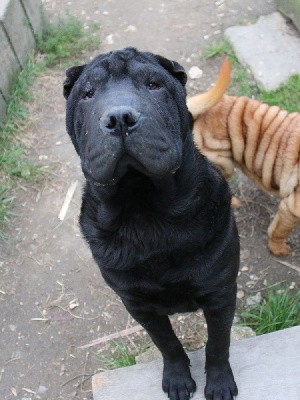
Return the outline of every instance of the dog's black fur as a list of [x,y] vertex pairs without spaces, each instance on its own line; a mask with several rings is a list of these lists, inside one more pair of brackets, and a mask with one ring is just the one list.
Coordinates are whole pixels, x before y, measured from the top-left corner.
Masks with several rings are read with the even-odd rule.
[[80,157],[86,180],[80,219],[81,228],[105,280],[120,297],[130,314],[146,329],[161,352],[164,360],[163,389],[172,400],[187,400],[197,387],[191,377],[188,358],[172,329],[168,318],[169,314],[203,309],[208,324],[208,340],[206,348],[206,366],[207,380],[205,390],[206,398],[230,400],[238,393],[229,362],[230,331],[234,314],[236,294],[236,279],[239,263],[239,240],[230,205],[231,195],[225,179],[196,149],[192,141],[191,120],[185,102],[186,75],[180,64],[155,55],[129,48],[100,55],[87,65],[69,68],[64,86],[64,94],[67,99],[67,130]]

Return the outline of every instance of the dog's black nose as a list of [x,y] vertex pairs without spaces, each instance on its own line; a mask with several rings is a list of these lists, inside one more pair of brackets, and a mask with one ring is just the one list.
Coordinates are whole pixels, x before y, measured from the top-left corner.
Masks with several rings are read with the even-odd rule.
[[123,135],[127,136],[135,130],[139,121],[140,113],[131,107],[121,106],[117,106],[119,107],[114,107],[110,109],[106,112],[100,117],[100,125],[103,130],[112,134],[119,135]]

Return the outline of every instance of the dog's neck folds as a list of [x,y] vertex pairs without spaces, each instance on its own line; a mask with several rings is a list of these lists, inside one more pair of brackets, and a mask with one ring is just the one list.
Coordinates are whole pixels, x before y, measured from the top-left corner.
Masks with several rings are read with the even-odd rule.
[[[114,185],[102,187],[95,186],[90,182],[87,183],[87,190],[91,193],[96,203],[101,202],[102,207],[115,210],[113,214],[132,208],[131,212],[144,210],[151,211],[158,211],[163,214],[180,217],[181,214],[185,214],[187,208],[191,210],[192,205],[200,196],[198,175],[199,164],[203,158],[194,147],[192,140],[186,139],[184,147],[182,164],[178,170],[172,174],[161,178],[147,176],[132,169]],[[189,154],[189,162],[184,158]]]

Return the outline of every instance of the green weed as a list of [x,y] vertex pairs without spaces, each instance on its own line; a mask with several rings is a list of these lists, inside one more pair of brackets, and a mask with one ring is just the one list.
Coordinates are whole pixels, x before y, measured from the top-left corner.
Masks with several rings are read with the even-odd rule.
[[30,53],[26,63],[20,74],[13,79],[11,90],[11,94],[9,98],[6,117],[4,122],[0,126],[0,176],[8,184],[0,186],[0,239],[5,239],[4,229],[13,213],[10,211],[13,203],[13,198],[9,193],[14,183],[14,179],[19,178],[34,181],[44,173],[40,166],[27,159],[25,155],[25,147],[17,143],[16,136],[26,125],[28,115],[27,106],[28,102],[34,100],[29,88],[33,85],[37,75],[43,70],[43,66],[35,62],[34,54]]
[[270,92],[262,91],[259,96],[259,99],[264,102],[271,105],[276,105],[283,109],[284,109],[290,112],[300,111],[300,75],[294,75],[289,79],[287,83],[282,85],[279,89]]
[[0,147],[2,141],[6,142],[9,137],[18,133],[20,129],[25,123],[28,115],[26,103],[33,100],[33,96],[29,88],[32,86],[38,74],[44,70],[44,66],[36,62],[34,54],[32,52],[28,57],[25,65],[19,74],[14,77],[11,87],[11,93],[8,100],[6,117],[0,128]]
[[39,176],[39,167],[29,160],[25,158],[25,147],[17,143],[15,138],[27,122],[28,113],[27,106],[28,102],[33,100],[30,88],[33,84],[38,74],[43,70],[43,66],[35,62],[34,54],[31,53],[24,67],[19,74],[13,81],[7,109],[7,114],[4,122],[0,127],[0,159],[1,173],[11,178],[15,177],[28,178],[32,180],[34,176]]
[[135,356],[128,348],[123,342],[119,343],[118,343],[113,351],[113,356],[107,357],[106,356],[103,360],[104,366],[109,369],[113,369],[125,367],[130,366],[136,364],[135,360]]
[[233,56],[233,52],[232,48],[227,40],[224,39],[219,42],[214,42],[208,45],[204,50],[203,55],[205,59],[208,59],[214,57],[218,55],[226,54],[231,56],[232,57]]
[[0,240],[2,240],[6,239],[6,236],[4,232],[4,228],[5,228],[8,222],[9,218],[12,214],[10,210],[11,202],[12,204],[13,198],[9,195],[8,190],[8,188],[4,185],[0,184]]
[[47,66],[51,66],[56,63],[79,54],[82,50],[92,50],[99,47],[100,42],[98,38],[93,34],[97,27],[95,24],[92,24],[89,30],[85,30],[83,25],[77,17],[68,14],[64,18],[60,18],[57,24],[45,23],[45,26],[42,35],[37,36],[37,48],[44,56],[44,60]]
[[255,331],[257,335],[268,333],[283,329],[289,328],[300,324],[300,291],[294,295],[287,289],[277,290],[273,289],[269,289],[262,303],[254,307],[247,311],[242,312],[241,315],[244,325],[250,326]]

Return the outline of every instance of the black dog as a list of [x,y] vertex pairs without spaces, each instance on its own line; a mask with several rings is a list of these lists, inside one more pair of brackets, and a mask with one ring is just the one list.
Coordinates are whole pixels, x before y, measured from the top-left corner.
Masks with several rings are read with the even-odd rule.
[[186,400],[197,389],[189,368],[189,359],[172,329],[168,318],[169,314],[203,309],[208,324],[208,340],[206,348],[206,367],[207,378],[205,394],[208,399],[229,400],[238,393],[229,362],[230,331],[234,314],[236,294],[236,279],[239,263],[239,239],[230,206],[231,196],[227,183],[217,170],[195,148],[192,138],[192,122],[185,103],[186,74],[179,64],[156,55],[128,48],[123,50],[100,55],[87,65],[69,68],[64,86],[64,94],[67,99],[67,130],[80,157],[86,181],[80,219],[81,228],[105,280],[121,298],[128,311],[147,331],[163,355],[164,364],[162,387],[172,400]]

